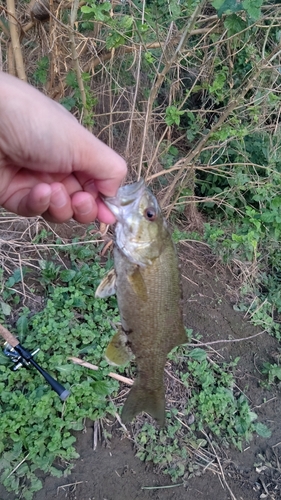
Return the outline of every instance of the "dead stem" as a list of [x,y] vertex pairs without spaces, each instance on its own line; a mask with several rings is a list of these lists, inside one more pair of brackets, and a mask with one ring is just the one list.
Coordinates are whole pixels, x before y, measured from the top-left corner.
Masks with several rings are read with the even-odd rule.
[[[69,35],[71,42],[72,58],[74,65],[78,84],[81,96],[81,99],[83,107],[83,113],[85,121],[88,118],[89,114],[87,107],[87,103],[85,89],[82,77],[82,75],[79,63],[79,58],[76,47],[75,40],[74,32],[75,26],[75,22],[77,17],[77,13],[79,5],[79,0],[74,0],[72,5],[70,19],[70,24]],[[88,122],[85,127],[90,131],[92,127]]]
[[176,484],[160,486],[150,486],[152,487],[144,486],[140,488],[143,490],[156,490],[165,489],[169,489],[177,487],[182,486],[185,484],[183,483],[178,483]]
[[[70,359],[73,363],[78,364],[87,368],[95,371],[99,370],[98,366],[92,364],[75,357],[71,357],[67,358]],[[134,382],[133,380],[115,373],[111,372],[107,375],[116,380],[124,383],[131,386]]]
[[[172,57],[166,57],[166,48],[169,42],[172,33],[169,32],[166,39],[165,46],[163,47],[162,56],[159,61],[158,68],[158,72],[152,84],[152,88],[148,99],[143,134],[142,145],[141,147],[137,178],[139,179],[141,175],[142,166],[145,147],[147,136],[148,128],[154,103],[160,88],[168,72],[178,59],[180,57],[182,49],[190,37],[192,29],[206,1],[204,0],[197,5],[193,14],[189,19],[185,28],[184,29],[177,47]],[[160,67],[164,58],[166,62],[164,67],[160,72]],[[171,23],[170,30],[172,25]]]
[[248,337],[236,339],[225,339],[219,340],[203,343],[199,341],[196,343],[190,343],[187,345],[195,347],[202,346],[208,346],[221,343],[231,343],[245,341],[250,340],[267,332],[264,329],[263,331],[256,334],[252,335]]
[[21,48],[19,35],[18,30],[18,24],[16,15],[15,4],[14,0],[7,0],[7,5],[9,25],[10,32],[13,51],[17,73],[18,77],[23,81],[27,81],[25,71],[23,58]]
[[232,500],[237,500],[231,489],[228,484],[226,480],[222,466],[220,460],[212,443],[207,434],[202,429],[202,432],[206,438],[213,451],[215,456],[221,473],[221,477],[224,485],[225,485],[228,490]]

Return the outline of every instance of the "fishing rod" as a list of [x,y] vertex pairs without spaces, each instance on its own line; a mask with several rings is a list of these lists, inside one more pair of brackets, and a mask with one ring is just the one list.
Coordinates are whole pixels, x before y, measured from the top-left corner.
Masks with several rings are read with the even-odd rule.
[[4,354],[12,360],[15,364],[13,368],[12,368],[14,372],[23,366],[27,368],[31,365],[35,367],[45,379],[51,387],[59,396],[62,401],[65,401],[70,394],[70,392],[42,368],[38,364],[33,358],[37,354],[40,349],[38,347],[34,352],[30,352],[21,345],[16,337],[3,326],[0,323],[0,334],[4,339],[6,341],[4,347]]

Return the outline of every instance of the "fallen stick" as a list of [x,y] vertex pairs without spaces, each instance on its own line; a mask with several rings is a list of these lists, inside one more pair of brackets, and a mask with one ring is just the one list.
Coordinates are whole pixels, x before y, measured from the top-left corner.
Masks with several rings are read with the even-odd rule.
[[[79,358],[73,357],[72,357],[67,358],[73,362],[73,363],[78,364],[85,367],[95,371],[99,370],[98,366],[92,364],[88,362],[84,361]],[[119,381],[131,386],[135,382],[131,379],[123,376],[112,372],[111,371],[108,375],[112,378]]]

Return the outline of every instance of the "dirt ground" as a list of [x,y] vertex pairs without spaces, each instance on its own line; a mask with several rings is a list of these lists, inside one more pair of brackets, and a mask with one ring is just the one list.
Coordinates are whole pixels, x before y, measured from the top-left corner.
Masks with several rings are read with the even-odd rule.
[[[92,446],[92,427],[89,421],[86,433],[77,433],[77,447],[80,457],[75,463],[72,473],[67,478],[42,477],[44,488],[34,496],[34,500],[134,500],[138,499],[185,500],[232,500],[281,499],[281,480],[279,460],[281,459],[281,416],[280,393],[276,386],[269,391],[261,386],[260,367],[264,361],[273,361],[274,354],[278,349],[278,342],[265,333],[248,340],[241,340],[260,332],[244,319],[242,314],[234,310],[235,300],[233,290],[233,281],[231,275],[215,266],[213,258],[200,249],[200,244],[196,252],[190,247],[183,247],[181,254],[185,325],[202,335],[202,343],[221,339],[231,341],[219,343],[212,346],[227,360],[239,356],[237,385],[245,392],[250,400],[252,409],[258,414],[259,421],[267,425],[271,429],[272,435],[268,440],[257,436],[247,445],[242,453],[232,448],[222,451],[217,474],[207,471],[199,477],[191,478],[185,486],[172,484],[168,477],[154,471],[151,463],[144,464],[135,457],[132,443],[119,428],[115,432],[109,446],[99,445],[94,452]],[[0,485],[0,500],[17,500],[13,494],[8,494]]]

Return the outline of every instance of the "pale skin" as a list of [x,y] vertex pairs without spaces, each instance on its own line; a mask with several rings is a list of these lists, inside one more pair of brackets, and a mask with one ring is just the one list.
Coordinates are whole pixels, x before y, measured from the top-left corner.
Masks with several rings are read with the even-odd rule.
[[80,125],[74,117],[59,104],[49,99],[31,86],[0,71],[0,205],[10,211],[23,216],[34,216],[41,215],[50,221],[61,223],[73,218],[79,222],[87,224],[97,219],[105,223],[113,223],[116,219],[102,201],[99,195],[114,196],[127,171],[125,161],[115,152]]

